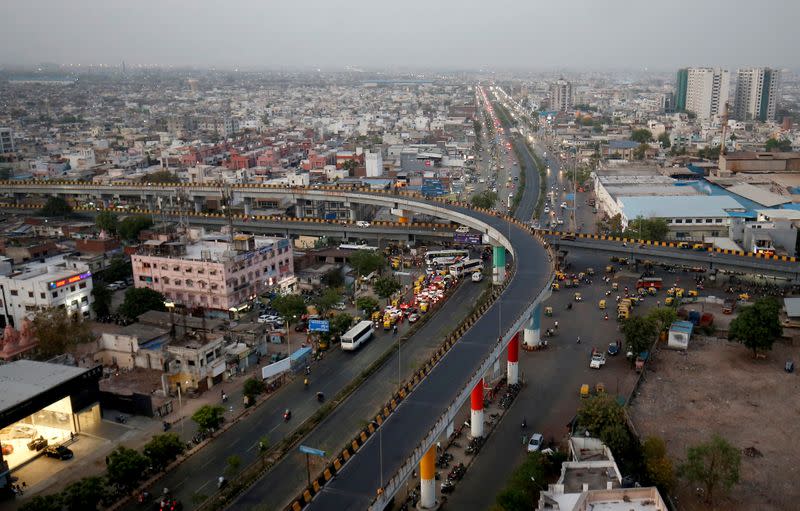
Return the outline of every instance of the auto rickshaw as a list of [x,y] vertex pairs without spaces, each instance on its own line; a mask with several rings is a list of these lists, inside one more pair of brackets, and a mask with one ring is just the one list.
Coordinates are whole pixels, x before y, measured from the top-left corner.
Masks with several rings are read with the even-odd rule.
[[593,267],[592,269],[591,267],[586,269],[586,274],[590,276],[591,276],[595,275],[595,271]]
[[598,382],[595,386],[595,393],[599,395],[606,392],[606,389],[604,383],[600,382]]
[[599,309],[602,310],[606,309],[606,300],[604,299],[600,299],[598,305]]
[[642,296],[646,295],[647,291],[645,288],[639,288],[637,291],[640,296]]
[[605,268],[605,272],[608,273],[613,273],[614,271],[614,267],[610,265],[607,265]]
[[674,301],[674,297],[670,296],[665,299],[665,305],[669,306],[673,305]]
[[682,288],[676,288],[675,291],[675,296],[676,298],[680,298],[683,297],[685,290]]
[[553,282],[551,286],[552,290],[555,291],[559,291],[560,287],[560,284],[557,282]]
[[574,298],[575,302],[581,302],[582,300],[582,298],[581,293],[576,292],[574,295]]
[[654,287],[649,287],[648,289],[648,293],[653,296],[657,294],[657,289]]
[[699,292],[696,290],[689,290],[688,292],[688,296],[691,297],[697,297],[699,296]]
[[552,317],[553,313],[553,311],[552,307],[549,306],[544,308],[544,315],[548,317]]
[[579,287],[580,283],[579,279],[576,278],[572,280],[572,283],[573,287]]
[[627,307],[623,307],[618,309],[618,314],[617,319],[620,320],[624,319],[628,319],[630,314],[629,310]]
[[619,286],[617,282],[613,282],[612,285],[612,290],[617,291],[619,290]]
[[750,297],[748,293],[741,293],[739,296],[739,300],[744,301],[750,300],[749,299]]
[[580,388],[580,397],[583,398],[588,398],[590,394],[590,388],[589,384],[582,384]]
[[677,247],[681,249],[689,249],[690,247],[689,243],[685,242],[679,242],[678,244],[677,242]]

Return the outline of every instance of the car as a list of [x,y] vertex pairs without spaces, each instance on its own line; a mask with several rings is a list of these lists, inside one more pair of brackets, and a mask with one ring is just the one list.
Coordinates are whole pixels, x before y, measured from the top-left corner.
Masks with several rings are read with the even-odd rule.
[[619,348],[617,344],[615,343],[609,343],[608,350],[607,348],[607,353],[611,356],[616,356],[619,352]]
[[367,228],[371,226],[370,222],[364,221],[356,221],[356,226],[362,228]]
[[108,290],[112,291],[116,291],[120,289],[120,288],[117,283],[112,283],[107,286]]
[[540,433],[533,433],[530,438],[527,445],[527,452],[536,452],[540,450],[542,446],[543,440],[543,435]]
[[118,287],[118,289],[123,289],[127,286],[125,282],[126,281],[114,281],[116,282],[112,283]]
[[455,231],[455,232],[460,233],[468,233],[470,232],[470,228],[466,226],[459,226]]
[[550,208],[547,206],[545,206],[544,211],[544,213],[550,213]]
[[32,451],[40,451],[46,448],[48,444],[47,440],[41,436],[37,437],[39,438],[35,438],[29,442],[27,444],[28,449]]
[[483,274],[480,272],[473,272],[471,276],[471,281],[474,282],[481,282],[483,279]]
[[338,302],[331,307],[336,310],[343,311],[346,309],[346,305],[342,302]]
[[58,445],[56,446],[51,446],[47,447],[44,451],[45,456],[62,460],[67,460],[72,459],[74,455],[72,450],[62,445]]
[[260,323],[274,323],[281,322],[282,324],[282,320],[279,316],[268,314],[263,314],[258,317],[257,322]]
[[592,355],[590,364],[590,368],[600,369],[606,362],[605,357],[602,353],[598,352]]
[[413,313],[408,316],[408,322],[410,323],[414,323],[419,320],[420,316],[416,313]]

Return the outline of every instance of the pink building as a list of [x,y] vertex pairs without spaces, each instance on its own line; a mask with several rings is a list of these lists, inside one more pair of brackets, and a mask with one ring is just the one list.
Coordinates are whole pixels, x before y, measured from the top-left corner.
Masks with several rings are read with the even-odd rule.
[[149,288],[160,292],[172,302],[189,307],[200,307],[227,311],[243,304],[256,296],[269,290],[290,288],[294,283],[292,247],[288,239],[278,238],[256,237],[250,235],[235,235],[232,244],[225,235],[204,236],[200,241],[191,243],[148,240],[131,258],[135,286]]

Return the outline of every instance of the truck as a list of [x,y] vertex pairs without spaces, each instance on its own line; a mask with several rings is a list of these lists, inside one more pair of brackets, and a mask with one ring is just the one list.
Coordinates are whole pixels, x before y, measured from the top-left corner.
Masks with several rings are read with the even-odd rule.
[[733,310],[735,309],[736,301],[735,299],[729,298],[724,301],[722,309],[723,314],[732,314]]

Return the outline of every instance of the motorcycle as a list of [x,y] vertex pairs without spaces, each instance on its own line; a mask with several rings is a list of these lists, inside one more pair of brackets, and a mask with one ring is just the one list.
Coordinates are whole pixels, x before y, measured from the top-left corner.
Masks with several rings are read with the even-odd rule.
[[455,484],[449,479],[448,479],[441,483],[441,492],[444,494],[453,492],[455,488]]
[[324,394],[321,392],[317,392],[316,396],[319,403],[320,401],[320,403],[324,402]]
[[284,421],[288,422],[291,418],[291,412],[288,408],[284,413],[283,415]]
[[115,421],[122,424],[126,423],[127,419],[124,415],[118,415],[115,417]]

